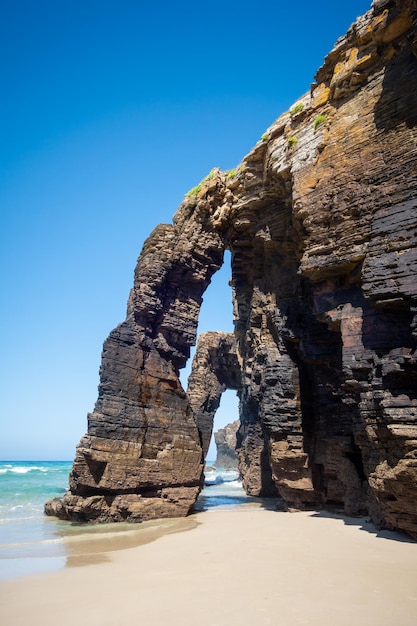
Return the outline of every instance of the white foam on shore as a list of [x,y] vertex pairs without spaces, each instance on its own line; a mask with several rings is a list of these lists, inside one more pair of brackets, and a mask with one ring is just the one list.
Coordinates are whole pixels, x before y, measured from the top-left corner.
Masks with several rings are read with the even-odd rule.
[[38,471],[43,473],[47,473],[50,469],[43,466],[13,466],[9,465],[2,468],[0,468],[0,476],[8,473],[15,474],[26,474],[31,472]]

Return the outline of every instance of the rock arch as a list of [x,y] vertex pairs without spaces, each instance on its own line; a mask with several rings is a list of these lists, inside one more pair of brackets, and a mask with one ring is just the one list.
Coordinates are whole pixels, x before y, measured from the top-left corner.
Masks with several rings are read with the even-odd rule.
[[[388,3],[373,2],[371,10],[356,22],[328,55],[310,90],[292,109],[277,119],[236,170],[223,173],[216,169],[182,202],[171,225],[159,225],[146,241],[137,264],[126,320],[111,333],[103,348],[98,401],[88,420],[88,431],[79,444],[70,478],[70,493],[46,505],[46,512],[70,519],[136,520],[187,514],[201,489],[207,430],[222,385],[237,385],[240,401],[239,461],[245,487],[250,494],[276,488],[293,508],[335,505],[350,513],[369,513],[376,523],[417,536],[417,147],[415,96],[417,92],[417,61],[415,1],[398,0]],[[197,320],[203,294],[214,272],[220,267],[226,247],[231,251],[235,336],[211,335],[212,355],[198,376],[195,370],[187,396],[177,376],[196,340]]]
[[93,412],[88,415],[88,431],[78,444],[70,478],[70,493],[46,506],[46,512],[68,519],[104,521],[136,520],[186,515],[201,490],[204,459],[200,435],[190,403],[178,377],[179,369],[185,365],[191,346],[195,344],[198,316],[203,294],[213,274],[221,266],[226,243],[224,233],[214,217],[218,211],[218,200],[224,199],[224,179],[219,173],[208,186],[206,199],[187,198],[175,216],[173,225],[159,225],[145,242],[135,270],[134,285],[129,298],[126,320],[111,332],[103,347],[98,398]]

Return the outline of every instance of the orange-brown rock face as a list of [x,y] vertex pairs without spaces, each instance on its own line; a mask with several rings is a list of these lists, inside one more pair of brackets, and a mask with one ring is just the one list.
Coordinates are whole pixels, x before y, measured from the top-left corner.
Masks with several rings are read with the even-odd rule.
[[[47,506],[50,512],[68,517],[117,519],[186,514],[200,489],[203,458],[213,414],[224,386],[238,389],[241,425],[236,439],[240,468],[248,494],[272,493],[276,489],[292,508],[336,506],[351,514],[368,513],[376,523],[417,535],[417,45],[417,2],[408,0],[374,0],[371,10],[354,24],[327,57],[310,90],[270,127],[266,134],[234,172],[215,172],[180,206],[172,226],[159,226],[146,242],[137,267],[126,321],[112,332],[104,347],[99,397],[86,434],[79,445],[71,477],[71,494]],[[177,378],[195,338],[201,295],[221,262],[225,247],[232,251],[232,276],[235,304],[235,356],[233,382],[209,377],[209,363],[220,363],[214,341],[210,361],[203,349],[197,359],[187,397]]]

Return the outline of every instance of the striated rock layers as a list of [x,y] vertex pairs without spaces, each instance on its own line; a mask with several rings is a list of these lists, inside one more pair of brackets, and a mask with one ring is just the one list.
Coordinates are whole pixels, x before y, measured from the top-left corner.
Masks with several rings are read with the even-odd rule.
[[234,334],[221,332],[209,332],[200,334],[188,385],[187,393],[201,436],[204,457],[206,457],[212,435],[214,415],[220,403],[221,395],[226,389],[240,389],[241,371],[237,356]]
[[[336,506],[351,514],[369,513],[375,523],[417,536],[417,95],[417,2],[408,0],[377,0],[328,54],[309,92],[276,121],[237,169],[225,173],[215,170],[183,200],[171,225],[159,225],[145,243],[136,269],[126,320],[112,332],[104,345],[98,401],[77,450],[67,495],[46,505],[46,512],[70,519],[134,520],[186,514],[198,495],[213,416],[224,388],[237,389],[240,401],[240,426],[237,436],[239,466],[248,494],[278,492],[292,508]],[[203,293],[222,261],[225,248],[231,251],[235,317],[235,337],[217,333],[204,339],[197,353],[187,395],[177,378],[196,339],[197,320]]]
[[236,434],[240,424],[240,420],[235,420],[235,421],[218,430],[214,434],[214,438],[217,450],[217,454],[215,462],[215,466],[219,468],[238,470],[238,457],[236,452],[237,442]]

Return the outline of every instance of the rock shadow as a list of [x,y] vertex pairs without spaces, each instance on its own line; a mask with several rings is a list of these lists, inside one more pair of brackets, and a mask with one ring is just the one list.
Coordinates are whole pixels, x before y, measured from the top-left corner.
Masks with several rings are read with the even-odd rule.
[[407,535],[399,532],[383,529],[379,529],[369,521],[369,518],[361,517],[352,517],[339,513],[334,513],[330,511],[323,510],[313,513],[312,517],[340,520],[347,526],[355,526],[359,527],[359,530],[374,534],[376,538],[400,542],[413,544],[417,543],[416,541]]

